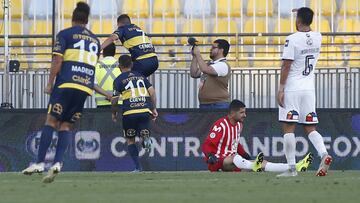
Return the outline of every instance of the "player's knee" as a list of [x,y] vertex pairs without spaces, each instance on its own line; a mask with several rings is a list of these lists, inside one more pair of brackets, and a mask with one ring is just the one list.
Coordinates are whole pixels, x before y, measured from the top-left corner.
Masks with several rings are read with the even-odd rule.
[[60,124],[59,131],[70,131],[72,129],[73,125],[72,123],[67,122],[63,122]]
[[48,114],[46,118],[45,126],[46,125],[53,127],[54,129],[58,129],[60,124],[60,122],[53,116],[49,114]]
[[127,145],[135,144],[135,137],[130,137],[132,138],[127,137],[126,139],[127,141]]
[[316,131],[316,125],[304,125],[304,131],[308,136],[311,132]]

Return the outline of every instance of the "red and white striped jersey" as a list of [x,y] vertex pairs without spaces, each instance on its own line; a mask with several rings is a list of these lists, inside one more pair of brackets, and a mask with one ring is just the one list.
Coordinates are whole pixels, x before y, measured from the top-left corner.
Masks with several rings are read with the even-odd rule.
[[202,146],[203,153],[205,154],[205,160],[208,154],[210,153],[214,154],[217,158],[224,158],[228,156],[236,154],[243,155],[245,152],[240,142],[240,135],[243,127],[242,123],[238,122],[234,125],[231,124],[228,115],[217,120],[213,125],[210,130],[208,135],[205,140]]

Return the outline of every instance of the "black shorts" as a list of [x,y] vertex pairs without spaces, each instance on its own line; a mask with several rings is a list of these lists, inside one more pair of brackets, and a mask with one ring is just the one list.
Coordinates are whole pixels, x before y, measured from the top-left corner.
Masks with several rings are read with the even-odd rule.
[[54,116],[58,121],[74,123],[81,118],[84,104],[88,95],[86,92],[80,90],[68,88],[59,88],[55,87],[51,93],[49,102],[48,107],[48,114]]
[[159,64],[158,59],[156,56],[152,57],[138,60],[135,60],[133,63],[133,70],[138,72],[147,77],[154,73],[158,68]]
[[142,137],[146,136],[150,136],[150,132],[149,128],[150,122],[150,114],[148,113],[140,113],[136,114],[132,114],[123,116],[122,121],[123,124],[124,136],[130,138],[137,136]]

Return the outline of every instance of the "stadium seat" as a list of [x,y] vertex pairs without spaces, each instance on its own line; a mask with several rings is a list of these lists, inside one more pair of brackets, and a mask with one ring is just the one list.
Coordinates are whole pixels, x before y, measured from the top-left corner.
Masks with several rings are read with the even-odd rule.
[[338,67],[342,65],[344,61],[343,62],[342,52],[340,48],[339,47],[331,46],[323,46],[321,49],[320,57],[318,61],[316,66],[320,68],[323,67],[334,67],[334,68]]
[[195,0],[197,1],[191,0],[183,0],[185,1],[184,6],[184,11],[183,9],[184,16],[200,17],[204,15],[207,16],[208,16],[211,14],[211,10],[210,5],[211,5],[210,0]]
[[116,22],[115,22],[111,19],[102,19],[101,21],[99,20],[93,20],[91,23],[91,31],[95,34],[110,34],[114,32],[116,27]]
[[[152,25],[152,33],[155,34],[174,34],[175,32],[175,24],[173,20],[169,21],[155,20]],[[154,37],[151,39],[153,44],[174,44],[175,42],[175,38],[173,37]]]
[[63,10],[64,18],[71,18],[72,16],[73,11],[76,6],[76,3],[82,0],[64,0],[62,1],[63,3]]
[[159,55],[158,53],[159,59],[160,60],[159,67],[160,69],[179,68],[186,68],[187,66],[185,60],[191,60],[190,55],[191,54],[185,54],[181,53],[179,54],[176,52],[183,52],[185,51],[181,48],[176,48],[172,47],[170,48],[167,47],[158,49]]
[[[285,19],[281,18],[280,21],[276,20],[275,28],[274,33],[291,33],[295,31],[296,29],[295,21],[294,20],[293,27],[292,29],[291,24],[291,20],[289,19]],[[285,42],[286,36],[281,36],[279,37],[274,37],[274,42],[280,44],[284,44]]]
[[[29,34],[31,35],[42,34],[51,34],[52,32],[52,26],[51,21],[41,20],[37,20],[39,21],[32,21],[30,26],[30,30]],[[28,40],[28,44],[31,45],[51,45],[51,38],[31,38]]]
[[[149,4],[147,0],[123,0],[122,13],[126,13],[131,17],[133,18],[138,17],[142,18],[147,17],[149,17]],[[142,6],[139,6],[140,5]]]
[[273,14],[273,1],[271,0],[248,0],[247,9],[247,16],[267,16],[265,15],[272,16]]
[[340,14],[343,15],[346,11],[346,15],[355,16],[359,12],[360,8],[360,0],[343,0],[341,5]]
[[273,67],[280,67],[281,63],[281,57],[278,49],[277,48],[269,47],[261,47],[256,49],[256,52],[254,56],[254,61],[253,66],[256,67],[262,67],[266,68]]
[[350,50],[349,60],[348,65],[351,67],[360,67],[360,47],[358,46],[354,46],[356,47],[352,47]]
[[219,17],[227,17],[228,15],[232,17],[240,17],[241,15],[242,4],[242,0],[217,0],[216,2],[217,8],[216,12]]
[[281,16],[286,17],[291,15],[292,11],[293,8],[297,8],[304,7],[305,5],[305,1],[293,0],[278,0],[280,8],[280,12]]
[[[312,30],[316,31],[317,32],[331,32],[331,30],[330,25],[328,20],[324,18],[322,18],[319,25],[319,23],[314,23],[314,21],[311,25]],[[327,36],[323,35],[322,38],[322,43],[330,43],[331,41],[331,36]]]
[[[19,21],[11,21],[11,23],[9,25],[10,29],[9,31],[9,35],[19,35],[23,34],[21,30],[23,23]],[[21,38],[9,38],[9,45],[14,46],[20,46],[23,41],[23,39]],[[4,38],[0,38],[0,45],[3,46],[4,44]],[[5,34],[4,33],[4,29],[1,29],[0,34],[1,35]],[[0,21],[1,24],[3,24],[3,21]]]
[[[353,24],[353,32],[360,32],[360,20],[358,20],[354,19]],[[360,36],[354,36],[353,38],[355,42],[356,43],[360,43]]]
[[[31,0],[29,4],[28,15],[30,19],[39,18],[44,18],[52,16],[52,0]],[[25,9],[23,10],[28,10],[26,9]]]
[[[337,32],[353,32],[353,23],[354,23],[352,19],[346,19],[344,22],[344,19],[340,19],[339,23],[337,25]],[[353,36],[336,36],[335,39],[335,43],[353,43],[354,41],[354,40]]]
[[51,48],[41,48],[35,47],[37,48],[32,48],[32,50],[35,55],[34,55],[28,60],[31,61],[32,61],[31,66],[31,67],[35,69],[42,68],[40,69],[45,68],[49,69],[51,66],[52,55],[52,51]]
[[[182,27],[182,33],[202,33],[206,32],[206,28],[204,26],[203,20],[201,19],[193,19],[185,22]],[[198,43],[202,43],[206,42],[206,38],[202,37],[196,37],[196,39],[200,42]],[[182,37],[181,40],[181,44],[187,44],[187,37]]]
[[106,17],[115,16],[115,19],[117,16],[117,10],[118,6],[116,2],[116,0],[109,0],[104,2],[104,0],[91,0],[91,5],[90,3],[91,10],[90,15],[93,16],[99,16]]
[[[258,18],[255,22],[255,28],[254,26],[253,19],[248,19],[245,23],[244,29],[244,33],[265,33],[266,31],[266,27],[265,20],[263,19]],[[254,44],[252,43],[259,44],[265,44],[266,42],[266,37],[244,37],[244,43],[247,44]]]
[[[21,18],[21,17],[23,14],[24,13],[23,8],[23,0],[11,0],[10,5],[10,10],[11,18]],[[2,7],[3,2],[1,2],[1,9],[3,9],[3,5]],[[25,1],[24,2],[25,4]]]
[[9,50],[10,56],[10,60],[19,60],[20,64],[20,69],[27,69],[29,67],[27,62],[27,58],[26,56],[23,48],[10,48]]
[[321,13],[321,15],[328,16],[335,15],[336,13],[337,6],[336,5],[336,0],[311,0],[310,4],[310,8],[312,8],[316,14],[319,10]]
[[[223,19],[219,19],[216,27],[216,24],[214,24],[213,31],[213,33],[238,33],[238,30],[237,25],[235,20],[230,20],[230,21]],[[226,36],[220,38],[223,38],[224,38],[228,40],[230,44],[232,44],[236,43],[236,41],[235,37],[224,37]],[[213,41],[217,38],[219,38],[220,37],[213,37],[211,41]]]
[[[231,68],[240,68],[249,67],[248,56],[242,53],[239,53],[238,56],[238,61],[236,61],[236,53],[229,53],[227,57],[227,61]],[[235,52],[235,48],[233,47],[231,47],[230,50],[231,52]]]
[[154,17],[170,17],[179,16],[180,12],[180,7],[179,0],[154,0],[153,3],[153,9]]

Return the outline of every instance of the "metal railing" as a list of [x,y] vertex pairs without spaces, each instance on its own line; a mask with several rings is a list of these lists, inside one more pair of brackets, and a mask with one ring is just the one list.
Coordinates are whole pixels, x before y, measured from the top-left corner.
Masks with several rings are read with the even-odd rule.
[[[360,68],[333,68],[329,69],[318,69],[315,71],[316,77],[316,95],[318,108],[360,108]],[[236,98],[244,101],[248,108],[277,108],[276,97],[280,76],[280,69],[269,69],[233,69],[231,72],[231,77],[229,85],[230,93],[232,99]],[[199,105],[197,96],[199,80],[191,78],[188,69],[163,69],[158,71],[150,78],[155,87],[158,97],[157,106],[160,108],[197,108]],[[2,100],[5,94],[9,93],[11,102],[15,108],[46,108],[49,96],[43,93],[48,77],[48,70],[39,70],[35,71],[23,71],[16,73],[10,73],[10,80],[11,82],[9,90],[4,90],[4,83],[3,72],[0,72],[0,100]],[[95,108],[94,97],[89,97],[85,106],[87,108]]]

